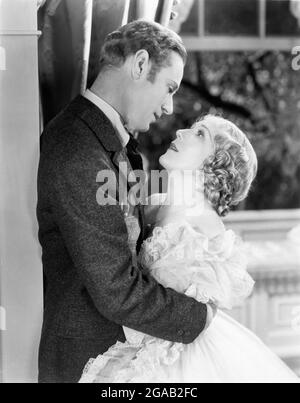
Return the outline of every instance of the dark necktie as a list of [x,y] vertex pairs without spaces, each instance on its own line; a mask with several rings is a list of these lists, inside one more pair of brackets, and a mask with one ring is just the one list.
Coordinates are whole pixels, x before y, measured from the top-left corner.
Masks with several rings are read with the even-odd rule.
[[134,170],[143,170],[143,161],[141,156],[138,151],[139,143],[134,138],[130,133],[130,139],[126,147],[127,153],[128,158],[133,169]]
[[[142,170],[143,172],[143,161],[141,156],[138,151],[139,144],[129,132],[130,138],[130,139],[126,147],[127,152],[127,156],[129,160],[133,170]],[[141,246],[145,238],[145,228],[143,207],[142,205],[138,205],[139,212],[139,216],[141,229],[141,233],[137,243],[137,252],[139,252],[141,248]]]

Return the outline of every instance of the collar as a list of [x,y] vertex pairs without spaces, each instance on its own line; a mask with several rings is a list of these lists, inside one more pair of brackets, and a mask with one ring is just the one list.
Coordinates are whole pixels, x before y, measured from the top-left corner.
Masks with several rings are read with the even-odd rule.
[[100,109],[110,121],[118,134],[120,138],[121,143],[124,148],[126,147],[130,139],[130,135],[125,128],[120,115],[114,108],[101,98],[88,89],[83,96],[87,99]]

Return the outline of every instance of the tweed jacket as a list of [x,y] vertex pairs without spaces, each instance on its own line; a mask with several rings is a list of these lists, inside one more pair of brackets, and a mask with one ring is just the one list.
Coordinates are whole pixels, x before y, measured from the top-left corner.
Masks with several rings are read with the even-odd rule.
[[[43,383],[77,382],[87,361],[104,352],[117,341],[125,342],[122,325],[162,339],[188,344],[194,341],[206,326],[207,307],[188,297],[162,287],[154,279],[132,264],[132,256],[128,244],[128,234],[123,212],[118,203],[114,205],[99,205],[97,198],[99,172],[106,170],[114,173],[119,182],[118,162],[122,161],[123,152],[121,143],[111,123],[97,107],[82,96],[78,96],[71,104],[48,125],[41,138],[41,152],[38,177],[38,198],[37,215],[39,223],[39,238],[42,249],[44,281],[44,312],[42,333],[39,354],[39,381]],[[144,224],[140,213],[142,231]]]

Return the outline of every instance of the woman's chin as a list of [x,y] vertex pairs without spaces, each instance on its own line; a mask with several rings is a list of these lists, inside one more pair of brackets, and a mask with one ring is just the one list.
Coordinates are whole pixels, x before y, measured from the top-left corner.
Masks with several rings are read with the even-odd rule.
[[165,167],[166,161],[166,154],[162,155],[159,159],[159,162],[162,167],[166,169],[166,165]]
[[173,166],[172,162],[168,155],[168,151],[167,153],[161,156],[159,160],[160,165],[166,170],[169,171],[175,169]]

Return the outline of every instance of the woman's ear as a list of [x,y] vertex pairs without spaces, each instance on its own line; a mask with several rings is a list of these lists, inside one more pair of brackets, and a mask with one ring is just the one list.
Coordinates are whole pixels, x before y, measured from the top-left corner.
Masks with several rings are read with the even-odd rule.
[[133,60],[132,69],[132,78],[136,81],[148,76],[150,67],[150,58],[149,53],[145,50],[141,50],[136,53],[136,54]]

